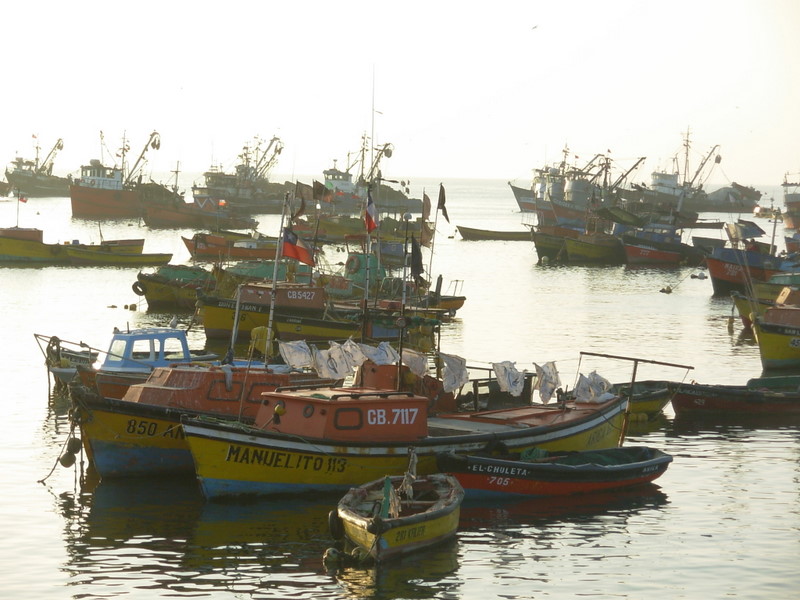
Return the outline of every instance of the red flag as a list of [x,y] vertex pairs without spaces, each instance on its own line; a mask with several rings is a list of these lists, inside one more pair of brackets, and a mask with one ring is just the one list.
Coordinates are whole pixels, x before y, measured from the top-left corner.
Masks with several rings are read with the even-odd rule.
[[368,189],[368,200],[364,216],[367,232],[370,233],[379,226],[379,216],[371,195],[371,190]]
[[429,220],[431,208],[431,203],[430,199],[427,194],[423,192],[422,222]]
[[314,265],[313,250],[289,228],[284,228],[282,239],[282,254],[284,257],[293,258],[310,266]]

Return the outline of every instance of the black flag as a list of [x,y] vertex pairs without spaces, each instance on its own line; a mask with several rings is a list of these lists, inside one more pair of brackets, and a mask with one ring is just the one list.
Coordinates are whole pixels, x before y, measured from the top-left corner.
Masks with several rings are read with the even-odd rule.
[[412,234],[411,243],[411,261],[410,270],[416,284],[420,286],[424,269],[420,244],[419,244]]
[[445,205],[445,190],[442,184],[440,184],[440,187],[438,199],[438,209],[441,210],[442,214],[449,224],[449,217]]

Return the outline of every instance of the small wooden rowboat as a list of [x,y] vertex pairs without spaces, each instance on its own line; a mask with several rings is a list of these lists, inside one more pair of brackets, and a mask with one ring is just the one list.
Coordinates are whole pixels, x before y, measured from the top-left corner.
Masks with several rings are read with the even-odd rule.
[[631,487],[651,482],[663,474],[672,460],[672,456],[653,448],[632,446],[589,451],[548,453],[543,451],[526,452],[501,456],[442,453],[437,456],[438,469],[456,476],[470,498],[516,495],[532,497],[571,495]]
[[677,418],[696,418],[711,417],[722,420],[734,419],[739,420],[761,417],[787,417],[800,415],[800,376],[789,375],[757,378],[750,379],[745,385],[723,385],[683,384],[678,387],[672,399],[672,405]]
[[464,491],[456,478],[446,474],[435,473],[423,477],[405,476],[388,476],[350,489],[340,500],[336,510],[329,515],[329,525],[334,539],[345,538],[358,548],[364,558],[368,557],[377,562],[384,562],[449,540],[456,534]]
[[463,240],[470,241],[500,240],[507,241],[533,241],[532,233],[530,229],[522,231],[502,231],[479,229],[458,225],[457,228]]

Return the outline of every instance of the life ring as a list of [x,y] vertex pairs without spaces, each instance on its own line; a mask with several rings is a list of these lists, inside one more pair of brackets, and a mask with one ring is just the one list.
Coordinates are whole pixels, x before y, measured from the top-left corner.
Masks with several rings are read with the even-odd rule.
[[137,281],[133,283],[132,288],[133,292],[139,296],[143,296],[145,293],[145,289],[141,282]]
[[361,269],[361,258],[356,255],[351,255],[347,260],[345,267],[346,272],[351,275],[358,273]]
[[336,509],[332,509],[328,514],[328,524],[331,535],[334,540],[339,540],[343,538],[344,534],[344,527]]

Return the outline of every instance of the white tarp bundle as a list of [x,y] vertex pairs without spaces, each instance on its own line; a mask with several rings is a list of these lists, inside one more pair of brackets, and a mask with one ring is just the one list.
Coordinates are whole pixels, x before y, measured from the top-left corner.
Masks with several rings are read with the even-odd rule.
[[427,357],[423,354],[414,350],[406,349],[404,348],[402,352],[402,363],[408,366],[410,371],[419,377],[426,375],[428,370],[427,365]]
[[325,350],[320,350],[314,346],[311,346],[314,360],[314,368],[319,376],[323,378],[336,379],[343,379],[352,374],[353,369],[345,357],[343,352],[334,348],[330,348]]
[[455,355],[447,355],[440,352],[440,357],[444,363],[443,378],[443,389],[446,394],[456,390],[469,381],[469,377],[466,365],[466,360]]
[[593,370],[587,377],[580,373],[575,389],[575,394],[576,400],[581,402],[602,403],[614,397],[614,394],[610,393],[611,383]]
[[522,393],[524,387],[526,370],[521,372],[517,370],[514,362],[507,361],[491,364],[495,373],[500,390],[504,392],[508,392],[515,397],[519,397]]
[[401,357],[388,342],[382,342],[376,347],[358,343],[349,339],[341,345],[331,341],[328,349],[321,350],[314,346],[309,346],[304,340],[290,341],[279,341],[279,351],[286,364],[296,369],[313,368],[321,378],[342,379],[352,374],[353,370],[368,359],[379,365],[396,364]]
[[356,342],[351,338],[348,338],[342,345],[342,351],[347,355],[348,361],[355,369],[366,361],[367,357],[362,350],[360,344]]
[[365,356],[377,365],[386,365],[395,364],[399,361],[400,357],[396,350],[387,342],[380,342],[376,349],[365,344],[359,344],[361,350]]
[[286,364],[296,369],[309,368],[313,367],[314,362],[312,352],[307,343],[303,340],[295,341],[279,341],[279,351]]
[[536,388],[539,392],[541,401],[546,405],[552,397],[556,389],[561,386],[561,381],[556,366],[555,362],[550,361],[541,366],[535,363],[534,366],[536,370],[537,384]]

